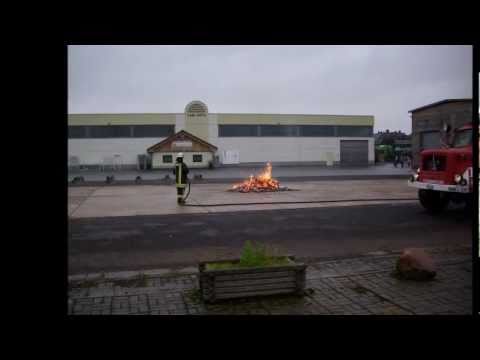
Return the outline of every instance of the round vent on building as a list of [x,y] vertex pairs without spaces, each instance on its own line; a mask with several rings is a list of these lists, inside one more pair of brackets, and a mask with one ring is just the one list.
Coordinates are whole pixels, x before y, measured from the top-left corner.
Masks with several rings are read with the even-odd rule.
[[186,115],[189,116],[207,116],[208,114],[208,109],[207,107],[203,102],[199,101],[192,101],[186,106],[185,111]]

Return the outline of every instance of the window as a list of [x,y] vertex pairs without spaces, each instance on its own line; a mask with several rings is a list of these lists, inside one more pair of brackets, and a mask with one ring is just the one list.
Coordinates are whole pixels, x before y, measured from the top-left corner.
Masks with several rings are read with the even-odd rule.
[[161,137],[168,137],[174,133],[174,125],[100,125],[98,126],[69,126],[69,138],[128,138],[132,137],[139,138],[146,138],[150,137],[154,138]]
[[260,125],[260,136],[267,137],[274,137],[293,136],[297,136],[298,132],[298,127],[294,125]]
[[107,138],[111,137],[110,135],[110,131],[108,127],[109,126],[89,126],[89,134],[91,138]]
[[255,136],[270,137],[292,137],[296,136],[307,137],[331,137],[335,136],[342,137],[373,137],[373,126],[345,126],[323,125],[219,125],[219,137],[251,137]]
[[472,144],[473,138],[473,131],[472,129],[469,129],[465,130],[457,131],[455,134],[454,140],[452,145],[454,148],[470,146]]
[[202,155],[200,154],[197,154],[193,155],[193,162],[202,162]]
[[307,137],[328,137],[335,136],[335,126],[331,125],[301,125],[300,128],[300,136]]
[[68,138],[85,138],[87,137],[87,133],[86,128],[85,126],[68,126]]
[[337,132],[336,136],[341,137],[369,137],[373,136],[373,127],[371,126],[337,126]]
[[162,158],[163,163],[172,163],[173,161],[173,156],[171,155],[163,155]]
[[258,136],[257,130],[258,126],[256,125],[219,125],[219,137],[247,137]]
[[174,125],[133,125],[133,137],[137,138],[160,137],[168,137],[174,133]]
[[108,125],[104,126],[89,126],[89,137],[94,138],[126,138],[131,137],[130,129],[130,125]]
[[424,149],[440,148],[441,147],[440,140],[440,133],[437,131],[433,132],[425,132],[421,133],[421,148]]
[[131,137],[131,128],[132,127],[123,125],[119,126],[115,125],[117,126],[109,126],[111,129],[111,137],[118,138],[127,138]]

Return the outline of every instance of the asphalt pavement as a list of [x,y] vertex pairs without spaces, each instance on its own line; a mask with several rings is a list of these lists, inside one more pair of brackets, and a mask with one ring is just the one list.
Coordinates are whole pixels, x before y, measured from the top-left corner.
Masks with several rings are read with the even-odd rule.
[[279,252],[292,254],[303,259],[320,259],[359,255],[371,252],[398,250],[406,247],[459,246],[471,245],[472,216],[461,209],[451,209],[437,216],[428,215],[418,203],[395,203],[389,204],[363,205],[358,206],[225,212],[219,213],[198,213],[88,218],[70,218],[68,251],[69,255],[69,274],[109,271],[118,271],[166,267],[195,266],[199,261],[238,256],[245,240],[260,241],[276,247]]

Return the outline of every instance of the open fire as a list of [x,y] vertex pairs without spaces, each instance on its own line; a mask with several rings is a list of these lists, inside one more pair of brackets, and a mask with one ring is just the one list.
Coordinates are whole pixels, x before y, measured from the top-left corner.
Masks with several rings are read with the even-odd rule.
[[232,191],[245,192],[255,192],[278,191],[283,191],[288,189],[284,187],[280,187],[279,181],[272,178],[272,166],[268,162],[265,168],[259,175],[255,176],[251,175],[248,179],[238,184],[234,184],[230,190]]

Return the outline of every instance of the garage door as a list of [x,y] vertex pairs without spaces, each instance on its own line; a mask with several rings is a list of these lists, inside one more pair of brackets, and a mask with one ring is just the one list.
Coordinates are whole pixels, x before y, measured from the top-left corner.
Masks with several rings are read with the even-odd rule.
[[340,140],[340,161],[342,165],[368,165],[368,140]]

